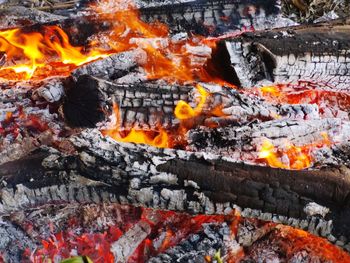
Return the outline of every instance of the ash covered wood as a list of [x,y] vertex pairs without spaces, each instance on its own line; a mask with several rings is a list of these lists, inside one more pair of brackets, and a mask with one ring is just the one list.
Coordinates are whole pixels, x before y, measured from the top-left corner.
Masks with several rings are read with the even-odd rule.
[[[138,205],[193,213],[222,214],[241,207],[243,216],[289,224],[327,238],[349,250],[350,229],[347,221],[350,215],[349,138],[350,128],[347,103],[348,65],[348,24],[339,21],[329,25],[325,24],[312,26],[248,33],[236,38],[224,40],[217,50],[216,56],[228,55],[220,64],[227,70],[223,75],[230,76],[227,80],[248,87],[275,82],[293,82],[301,79],[323,81],[326,87],[311,89],[320,94],[331,94],[330,100],[316,100],[311,104],[300,99],[296,102],[282,101],[285,93],[269,100],[260,89],[234,89],[208,83],[199,83],[207,95],[200,114],[186,123],[188,132],[180,135],[174,132],[185,123],[173,116],[180,99],[194,108],[198,105],[199,88],[192,84],[168,84],[163,80],[147,81],[147,72],[141,67],[149,63],[145,50],[137,49],[109,56],[76,69],[70,77],[28,82],[6,83],[0,98],[2,143],[0,147],[0,214],[7,215],[41,205],[54,204],[117,203]],[[175,14],[169,15],[167,9],[155,7],[142,10],[143,17],[150,21],[159,16],[169,24],[173,34],[179,30],[193,33],[192,26],[206,35],[215,35],[249,26],[261,25],[267,28],[277,20],[278,10],[274,1],[249,1],[247,5],[239,3],[209,2],[174,5]],[[185,138],[185,143],[175,145],[173,149],[157,149],[151,146],[120,143],[102,135],[101,131],[108,129],[107,120],[118,105],[121,133],[135,129],[155,132],[160,127],[172,136]],[[301,171],[278,169],[266,166],[267,162],[259,155],[264,140],[268,140],[277,149],[286,148],[286,142],[296,146],[311,145],[312,167]],[[226,243],[220,241],[228,226],[207,228],[191,246],[182,244],[154,260],[186,259],[194,253],[196,257],[206,256],[201,252],[208,249],[210,258]],[[57,24],[70,34],[74,44],[85,44],[92,35],[99,31],[92,39],[108,34],[115,21],[91,15],[62,21]],[[246,223],[247,234],[239,233],[244,237],[230,244],[233,250],[236,246],[255,247],[246,253],[246,260],[255,260],[267,244],[264,240],[279,243],[285,233],[282,226],[261,228],[256,225]],[[144,238],[150,235],[152,223],[141,222],[128,230],[113,246],[113,253],[126,262]],[[189,55],[196,57],[201,52],[200,64],[212,53],[200,48]],[[269,248],[266,258],[280,259],[277,250]],[[24,27],[23,31],[40,29],[42,25]],[[14,231],[11,225],[4,223],[7,234]],[[309,258],[303,251],[296,258]],[[288,156],[283,156],[282,163],[289,164]],[[333,81],[339,85],[334,89],[330,86]],[[206,245],[212,241],[211,251]],[[214,55],[213,66],[218,65]],[[34,124],[30,114],[35,114]],[[219,108],[221,113],[212,113]],[[334,34],[327,32],[331,27]],[[34,245],[28,240],[29,248]],[[17,239],[22,234],[14,234]],[[176,252],[183,249],[184,254]],[[132,41],[144,41],[136,38]]]
[[1,21],[0,24],[0,28],[7,28],[23,26],[28,26],[29,24],[40,23],[45,23],[53,21],[57,21],[65,19],[65,17],[44,12],[33,9],[28,8],[21,6],[13,6],[15,7],[0,8],[0,17]]
[[[47,205],[28,209],[9,214],[1,215],[2,235],[1,249],[6,251],[1,257],[7,262],[26,260],[38,260],[43,257],[58,260],[65,258],[70,253],[73,257],[77,252],[89,256],[92,260],[97,261],[101,259],[113,262],[125,262],[125,256],[115,252],[117,247],[128,253],[131,260],[154,262],[186,262],[194,259],[198,262],[208,262],[208,260],[222,260],[226,262],[240,262],[257,258],[280,260],[297,259],[301,257],[316,260],[346,260],[349,256],[338,248],[323,240],[303,231],[277,224],[254,219],[243,218],[236,212],[230,211],[223,215],[208,216],[204,215],[192,216],[188,214],[154,210],[130,206],[113,204],[105,202],[101,204],[65,204]],[[304,243],[309,243],[306,251]],[[137,251],[130,251],[137,246]],[[257,237],[252,241],[251,236]],[[100,249],[94,250],[95,245]],[[20,237],[21,243],[17,244]]]
[[252,33],[246,33],[242,37],[222,42],[218,52],[219,57],[226,53],[227,58],[224,63],[228,62],[232,65],[225,65],[224,69],[231,70],[231,79],[237,84],[244,87],[249,87],[262,85],[271,82],[279,83],[294,82],[300,80],[306,80],[324,83],[339,90],[347,89],[349,85],[349,68],[348,55],[349,47],[348,42],[349,36],[348,31],[349,23],[344,20],[338,22],[333,25],[326,25],[322,24],[307,27],[285,28],[280,30]]
[[116,262],[127,262],[137,248],[151,232],[151,226],[146,222],[140,222],[136,224],[122,236],[119,240],[112,244],[111,249],[111,250],[114,255],[116,259]]
[[167,24],[175,32],[189,31],[196,34],[207,35],[220,35],[229,32],[255,28],[256,29],[270,28],[278,26],[294,24],[286,19],[282,20],[278,1],[267,1],[251,0],[249,1],[194,1],[187,3],[183,3],[172,5],[168,5],[157,7],[151,7],[142,9],[141,13],[144,20],[150,22],[158,20]]
[[[96,202],[107,201],[137,204],[163,209],[182,211],[191,211],[195,213],[220,213],[237,205],[257,209],[262,212],[243,211],[244,215],[291,224],[317,234],[327,237],[331,240],[343,235],[348,238],[347,217],[349,183],[348,169],[345,167],[306,171],[289,171],[264,167],[239,164],[216,156],[203,153],[193,153],[176,150],[157,149],[147,146],[139,146],[114,142],[109,139],[103,139],[99,133],[91,130],[71,139],[78,155],[63,156],[58,152],[46,153],[42,155],[34,155],[30,158],[1,166],[1,174],[6,186],[1,189],[3,213],[25,208],[32,205],[56,202]],[[309,218],[304,211],[304,207],[312,201],[330,208],[330,213],[326,216],[326,220],[333,219],[333,224],[323,219]],[[34,166],[30,170],[28,165]],[[273,214],[284,215],[280,217]]]

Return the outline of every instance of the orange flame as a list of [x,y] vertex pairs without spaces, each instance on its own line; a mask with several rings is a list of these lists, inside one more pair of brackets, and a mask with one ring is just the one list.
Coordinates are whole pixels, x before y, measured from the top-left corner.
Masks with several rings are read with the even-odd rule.
[[299,81],[294,84],[278,84],[274,86],[266,86],[258,88],[249,89],[245,89],[244,92],[250,94],[252,93],[262,97],[267,101],[272,103],[285,104],[315,104],[319,106],[320,113],[324,112],[328,108],[339,109],[344,111],[348,110],[350,102],[350,95],[346,92],[330,89],[327,85],[320,83],[315,83],[307,81]]
[[[203,68],[211,53],[211,48],[215,47],[215,42],[206,40],[198,36],[183,40],[172,40],[169,36],[169,31],[167,26],[158,22],[150,24],[143,22],[139,17],[139,12],[129,2],[127,7],[120,1],[107,1],[98,1],[98,5],[94,7],[100,20],[112,23],[111,30],[92,37],[90,43],[85,47],[77,47],[72,45],[69,40],[69,36],[59,26],[41,26],[37,32],[28,32],[24,29],[13,29],[0,32],[0,51],[6,54],[6,63],[0,70],[0,78],[12,80],[33,79],[41,79],[52,76],[60,75],[67,76],[73,70],[82,65],[118,52],[127,51],[139,47],[147,52],[147,62],[143,66],[149,79],[162,79],[172,82],[194,82],[198,80],[221,84],[226,83]],[[122,8],[128,8],[127,11],[121,11]],[[112,13],[106,14],[106,9]],[[198,49],[199,53],[194,51]]]
[[196,120],[197,117],[203,116],[221,116],[225,115],[221,111],[219,106],[212,109],[207,109],[208,112],[205,111],[205,105],[210,94],[205,88],[198,84],[196,88],[198,92],[197,103],[196,107],[191,107],[187,102],[180,100],[176,106],[174,112],[176,118],[180,120],[180,123],[177,128],[175,127],[171,130],[166,130],[159,125],[153,130],[138,130],[133,128],[125,132],[121,126],[119,107],[115,103],[113,107],[112,122],[108,128],[101,131],[104,136],[109,136],[114,139],[121,142],[129,142],[145,144],[161,148],[166,148],[164,147],[172,148],[178,146],[182,146],[186,144],[186,135],[189,129],[201,124],[201,120]]
[[[7,57],[7,61],[14,61],[14,64],[6,66],[0,69],[0,77],[10,79],[28,79],[34,77],[39,68],[46,68],[47,72],[54,69],[47,68],[48,63],[53,62],[58,62],[64,65],[73,65],[76,67],[100,58],[109,56],[101,50],[93,49],[91,51],[84,53],[82,47],[75,47],[70,44],[68,35],[63,30],[57,26],[44,26],[41,33],[37,32],[24,32],[20,29],[13,29],[0,32],[0,51],[5,52]],[[70,72],[62,72],[63,75],[69,73]],[[50,76],[50,72],[46,74]]]
[[[280,150],[275,147],[269,140],[265,140],[262,144],[259,153],[259,158],[263,160],[267,164],[272,167],[285,169],[298,170],[305,169],[311,167],[313,162],[313,158],[311,154],[312,148],[320,148],[324,146],[330,146],[331,142],[329,138],[327,133],[324,132],[320,134],[323,138],[318,142],[302,146],[296,146],[291,143],[286,143],[284,150]],[[281,158],[285,155],[288,159],[288,163],[282,161]]]
[[116,103],[113,106],[113,116],[115,119],[114,123],[112,123],[112,127],[101,131],[104,136],[109,136],[117,141],[124,142],[129,142],[141,144],[145,144],[153,146],[160,148],[164,148],[169,147],[169,137],[167,133],[163,128],[159,126],[157,130],[147,130],[149,131],[142,130],[138,130],[134,128],[128,131],[122,131],[121,126],[119,107]]

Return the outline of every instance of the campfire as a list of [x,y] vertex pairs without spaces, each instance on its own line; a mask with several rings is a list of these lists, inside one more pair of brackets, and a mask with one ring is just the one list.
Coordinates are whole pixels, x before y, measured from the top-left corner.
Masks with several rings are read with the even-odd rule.
[[350,262],[349,191],[350,120],[349,21],[347,17],[330,20],[326,14],[307,24],[292,20],[286,9],[292,4],[284,1],[236,0],[160,2],[146,1],[97,0],[38,7],[34,9],[8,7],[0,32],[0,174],[1,178],[0,211],[1,216],[0,259],[5,262],[283,262]]

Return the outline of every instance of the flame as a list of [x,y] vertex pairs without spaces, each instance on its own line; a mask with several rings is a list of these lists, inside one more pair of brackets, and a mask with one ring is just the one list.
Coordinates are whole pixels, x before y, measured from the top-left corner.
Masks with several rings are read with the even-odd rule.
[[[53,74],[47,66],[52,62],[58,62],[64,65],[73,65],[75,68],[91,61],[108,56],[106,53],[98,49],[92,49],[86,53],[82,47],[75,47],[71,45],[67,34],[58,26],[43,26],[41,32],[24,32],[24,30],[18,29],[5,30],[0,32],[0,51],[5,53],[7,61],[13,62],[15,64],[2,67],[0,70],[0,77],[8,79],[28,79],[33,78],[40,68],[47,69],[47,75]],[[65,74],[69,74],[71,72],[64,72]],[[15,76],[12,75],[16,72]]]
[[197,84],[196,89],[198,93],[197,104],[195,107],[191,107],[187,102],[180,100],[177,104],[174,110],[174,115],[180,122],[178,126],[173,128],[170,130],[166,130],[159,125],[154,130],[139,130],[135,128],[132,128],[126,131],[121,126],[121,124],[119,107],[115,102],[113,106],[113,112],[111,117],[112,121],[107,129],[103,129],[101,132],[104,136],[108,136],[120,142],[129,142],[154,146],[160,148],[172,148],[186,145],[186,135],[189,130],[197,126],[202,124],[203,119],[197,119],[197,117],[224,116],[220,106],[209,109],[205,109],[208,97],[211,95],[205,88],[198,84]]
[[[148,79],[163,79],[169,82],[176,82],[180,83],[202,81],[230,85],[212,74],[205,69],[205,64],[211,53],[211,49],[216,46],[216,41],[197,36],[182,40],[175,40],[170,37],[169,30],[167,26],[158,22],[147,24],[140,19],[140,14],[130,2],[114,1],[100,1],[93,7],[97,14],[97,20],[108,21],[111,27],[107,32],[102,32],[92,37],[85,47],[73,46],[66,32],[58,26],[41,26],[34,32],[20,28],[0,31],[0,52],[5,53],[6,57],[5,65],[0,70],[0,78],[11,80],[41,79],[53,76],[68,76],[71,71],[84,64],[121,52],[141,48],[147,52],[147,62],[142,65],[146,73]],[[193,51],[199,49],[199,54]],[[111,13],[105,14],[108,9]]]
[[199,93],[199,100],[197,106],[193,108],[186,102],[182,100],[180,100],[176,106],[174,113],[177,119],[182,120],[193,118],[199,116],[202,112],[206,101],[209,94],[201,85],[197,84],[196,88]]
[[252,93],[259,96],[263,97],[266,101],[277,104],[314,104],[318,105],[320,113],[321,114],[331,108],[337,111],[338,109],[343,111],[347,111],[349,107],[350,101],[350,96],[347,92],[339,91],[335,89],[330,89],[330,87],[324,84],[320,83],[315,83],[308,81],[299,81],[294,84],[278,84],[274,86],[266,86],[258,88],[246,89],[243,92],[250,94]]
[[271,96],[278,97],[276,98],[280,97],[281,93],[281,91],[279,87],[277,86],[263,86],[265,87],[261,87],[260,90],[262,94],[264,97],[269,95]]
[[[289,142],[287,142],[283,150],[276,149],[276,147],[268,140],[263,141],[259,153],[258,158],[263,160],[268,165],[275,168],[289,169],[294,170],[298,170],[305,169],[311,167],[313,162],[313,158],[310,152],[315,148],[320,148],[324,146],[331,146],[331,141],[328,136],[326,132],[321,132],[322,139],[318,142],[309,144],[302,146],[296,146]],[[286,156],[288,159],[287,163],[282,161],[282,156]]]
[[104,136],[109,136],[117,141],[124,142],[129,142],[141,144],[145,144],[153,146],[160,148],[164,148],[169,147],[169,137],[166,131],[160,125],[157,130],[138,130],[134,128],[128,131],[123,131],[121,127],[121,123],[120,116],[119,107],[116,103],[113,106],[113,115],[114,121],[109,128],[101,131]]

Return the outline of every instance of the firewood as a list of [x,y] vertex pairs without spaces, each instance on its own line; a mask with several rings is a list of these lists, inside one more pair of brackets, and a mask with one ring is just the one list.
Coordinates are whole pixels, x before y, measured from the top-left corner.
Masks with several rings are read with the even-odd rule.
[[[191,211],[195,213],[221,213],[226,208],[236,205],[258,209],[264,213],[243,212],[247,216],[259,217],[280,222],[292,224],[301,228],[308,228],[311,232],[325,236],[347,236],[348,201],[347,196],[350,188],[348,182],[348,167],[328,168],[317,170],[292,171],[242,164],[204,153],[193,153],[177,150],[158,149],[148,146],[119,143],[101,137],[97,131],[91,130],[71,139],[79,154],[75,156],[63,156],[58,152],[35,154],[30,157],[0,166],[0,174],[4,179],[7,186],[1,189],[2,212],[16,211],[35,204],[45,204],[58,201],[63,202],[79,203],[108,201],[135,204],[179,211]],[[330,228],[326,220],[314,221],[314,217],[310,219],[313,224],[312,228],[302,220],[308,218],[303,209],[311,201],[330,208],[330,212],[326,218],[333,220],[333,228]],[[290,222],[290,217],[299,218]],[[272,214],[285,215],[280,218]]]
[[[347,39],[349,38],[348,29],[349,25],[321,25],[291,28],[280,30],[252,33],[247,33],[240,37],[235,39],[223,41],[218,52],[221,56],[225,53],[230,65],[226,64],[225,69],[231,71],[231,81],[233,81],[238,85],[245,87],[259,86],[270,82],[281,83],[294,82],[300,80],[304,80],[324,83],[330,87],[334,87],[338,90],[346,90],[349,84],[348,63],[347,53],[350,49]],[[246,76],[246,72],[251,72],[247,75]]]
[[0,16],[1,20],[0,24],[0,28],[6,28],[24,26],[28,26],[29,24],[42,23],[47,23],[53,21],[57,21],[65,19],[65,17],[44,12],[33,9],[22,7],[24,6],[15,6],[13,7],[9,7],[0,9]]

